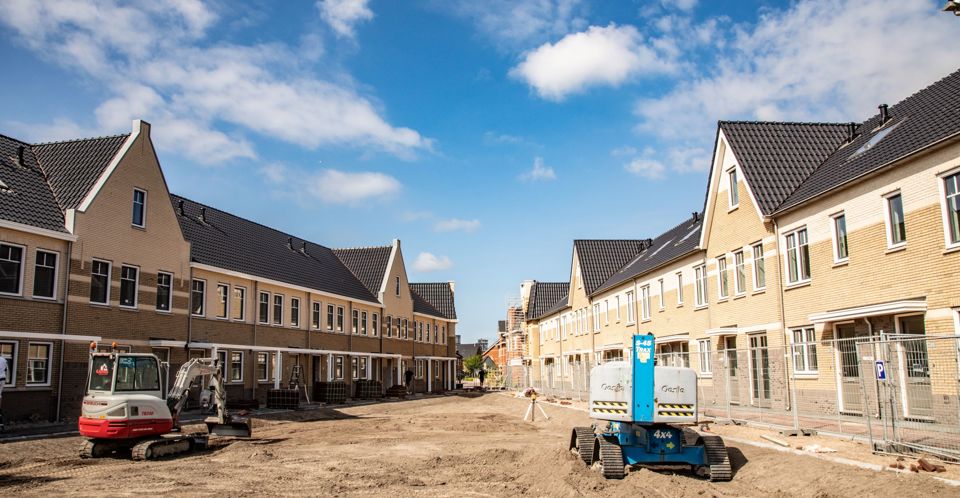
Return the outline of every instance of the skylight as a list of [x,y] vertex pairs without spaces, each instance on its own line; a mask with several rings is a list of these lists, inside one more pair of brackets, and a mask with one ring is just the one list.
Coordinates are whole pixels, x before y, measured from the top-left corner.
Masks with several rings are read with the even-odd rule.
[[851,159],[860,155],[870,150],[886,137],[891,132],[899,126],[904,121],[901,121],[886,128],[878,132],[859,148],[850,156]]

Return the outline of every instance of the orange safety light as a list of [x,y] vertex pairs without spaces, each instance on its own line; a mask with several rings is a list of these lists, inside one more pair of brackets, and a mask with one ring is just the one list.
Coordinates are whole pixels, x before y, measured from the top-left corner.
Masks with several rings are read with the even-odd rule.
[[114,341],[114,342],[111,343],[111,347],[114,351],[115,350],[118,348],[118,343]]
[[89,346],[91,350],[95,350],[97,346],[97,344],[95,341],[91,341]]

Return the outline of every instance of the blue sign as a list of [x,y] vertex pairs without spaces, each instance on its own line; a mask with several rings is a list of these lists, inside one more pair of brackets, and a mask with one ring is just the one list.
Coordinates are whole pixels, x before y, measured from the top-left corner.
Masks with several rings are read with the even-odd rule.
[[876,376],[878,380],[886,380],[886,374],[884,361],[880,360],[875,362]]

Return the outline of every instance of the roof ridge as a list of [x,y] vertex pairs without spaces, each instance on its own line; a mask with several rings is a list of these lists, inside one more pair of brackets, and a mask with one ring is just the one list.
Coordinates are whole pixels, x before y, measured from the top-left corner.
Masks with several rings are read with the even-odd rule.
[[93,137],[71,139],[55,141],[33,143],[27,145],[40,146],[53,145],[77,142],[89,141],[102,140],[123,137],[127,137],[131,135],[131,133],[125,133],[123,134],[109,135]]
[[359,246],[355,247],[337,248],[330,248],[331,250],[338,251],[356,250],[377,249],[392,248],[392,245],[379,245],[377,246]]
[[33,144],[10,136],[5,134],[0,133],[0,138],[5,138],[28,146],[32,146]]
[[718,125],[727,124],[769,124],[794,125],[841,126],[845,126],[849,124],[849,122],[825,122],[803,121],[774,121],[752,120],[718,120]]

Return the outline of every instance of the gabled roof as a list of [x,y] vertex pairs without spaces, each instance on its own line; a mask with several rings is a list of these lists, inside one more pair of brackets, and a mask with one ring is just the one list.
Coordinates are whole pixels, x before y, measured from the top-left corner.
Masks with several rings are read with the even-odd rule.
[[[179,223],[184,236],[191,243],[191,261],[219,268],[369,302],[378,302],[377,298],[341,261],[330,248],[304,240],[229,213],[171,194],[172,205],[177,209],[179,201],[183,201],[183,216],[177,211]],[[201,220],[201,209],[205,210],[205,222]]]
[[50,186],[64,210],[77,208],[93,187],[129,136],[129,134],[38,144],[33,146],[40,164],[47,176]]
[[547,316],[555,314],[564,310],[570,307],[569,302],[568,295],[565,294],[561,299],[552,306],[542,312],[539,316],[533,317],[535,319],[540,319]]
[[433,316],[440,318],[445,318],[445,316],[424,298],[411,290],[411,295],[413,303],[413,312]]
[[429,313],[439,317],[453,320],[457,318],[455,306],[453,289],[450,282],[439,282],[435,283],[410,283],[409,286],[413,294],[420,297],[433,308],[440,314]]
[[537,319],[561,300],[565,301],[569,290],[569,282],[537,282],[535,281],[531,287],[527,307],[526,319]]
[[[44,229],[67,233],[64,223],[64,215],[44,176],[43,170],[38,163],[33,149],[29,144],[4,136],[0,134],[0,219]],[[22,146],[24,166],[19,165],[19,152]]]
[[917,152],[960,133],[960,69],[889,108],[890,119],[881,126],[880,115],[875,115],[860,125],[857,130],[858,136],[850,143],[837,150],[798,186],[793,193],[778,206],[777,211],[783,211],[865,175],[869,174],[899,159]]
[[644,240],[585,240],[581,239],[573,241],[579,261],[583,284],[587,295],[591,295],[596,289],[643,250]]
[[758,203],[758,207],[764,215],[770,214],[832,153],[847,139],[847,124],[827,123],[753,122],[735,121],[719,121],[719,127],[723,131],[740,168]]
[[593,294],[597,294],[615,287],[625,282],[651,272],[669,263],[699,250],[698,246],[703,220],[702,214],[697,213],[697,215],[663,233],[653,240],[650,246],[617,272],[599,287]]
[[337,249],[333,249],[334,253],[343,263],[363,284],[374,296],[379,295],[389,262],[392,246]]

